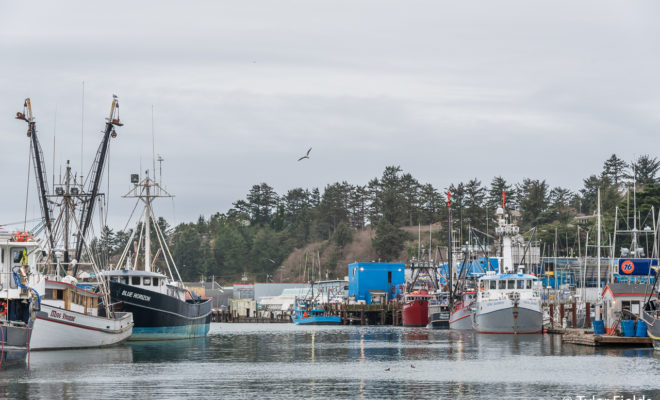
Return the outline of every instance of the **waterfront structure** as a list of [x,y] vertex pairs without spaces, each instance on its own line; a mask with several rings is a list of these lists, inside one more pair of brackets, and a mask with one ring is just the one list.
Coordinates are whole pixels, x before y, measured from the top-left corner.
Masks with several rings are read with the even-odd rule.
[[606,331],[609,334],[613,333],[622,320],[633,320],[637,319],[641,316],[645,301],[648,294],[648,286],[644,284],[632,284],[610,283],[605,286],[602,292],[603,306],[603,320]]
[[372,304],[372,299],[371,292],[376,291],[384,291],[386,294],[386,300],[389,301],[401,295],[401,289],[404,283],[405,269],[405,264],[401,263],[378,263],[365,262],[361,263],[355,263],[348,265],[348,293],[349,301],[360,302],[367,304]]

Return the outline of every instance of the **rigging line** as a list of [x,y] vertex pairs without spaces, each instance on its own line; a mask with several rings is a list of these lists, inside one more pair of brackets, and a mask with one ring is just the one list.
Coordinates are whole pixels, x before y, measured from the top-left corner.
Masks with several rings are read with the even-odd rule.
[[[149,209],[150,213],[149,218],[153,222],[158,240],[160,245],[161,251],[163,248],[167,249],[167,246],[163,243],[165,239],[161,239],[162,233],[159,226],[156,222],[155,217],[150,207]],[[173,280],[174,280],[174,276],[170,267],[170,264],[163,251],[163,257],[166,262],[166,265]],[[181,281],[178,271],[172,257],[172,262],[179,277],[179,281]],[[150,224],[150,221],[146,222]],[[169,254],[169,249],[168,252]],[[171,258],[171,254],[170,255]]]
[[[177,267],[174,261],[174,259],[170,251],[168,246],[164,246],[168,254],[172,261],[173,265],[178,277],[180,282],[182,282],[182,280]],[[160,233],[161,236],[163,236],[163,242],[165,238],[159,226],[155,223],[154,223],[157,233]],[[155,219],[155,217],[153,213],[153,211],[150,207],[150,212],[151,216]]]
[[30,219],[26,221],[18,221],[10,223],[0,223],[0,227],[6,226],[17,225],[24,223],[31,222],[41,221],[44,219],[42,218],[33,218],[35,219]]
[[[124,248],[124,249],[115,269],[116,270],[122,265],[128,253],[131,244],[134,238],[137,231],[137,229],[131,229],[131,234]],[[141,218],[137,221],[138,225],[141,221]]]
[[29,196],[29,188],[30,172],[32,157],[31,158],[33,148],[32,141],[30,141],[29,153],[28,158],[27,182],[26,187],[25,208],[24,219],[23,231],[27,230],[26,229],[27,219],[28,204]]
[[80,160],[81,158],[80,171],[84,171],[83,165],[84,143],[84,115],[85,93],[85,83],[86,82],[82,81],[82,92],[81,113],[81,149]]

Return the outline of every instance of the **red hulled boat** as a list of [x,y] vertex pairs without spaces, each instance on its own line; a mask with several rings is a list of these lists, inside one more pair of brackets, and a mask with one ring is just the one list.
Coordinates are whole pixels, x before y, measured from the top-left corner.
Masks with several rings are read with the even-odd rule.
[[428,307],[429,301],[433,296],[429,294],[426,290],[419,290],[406,294],[404,303],[402,307],[402,318],[403,326],[426,326],[429,322]]

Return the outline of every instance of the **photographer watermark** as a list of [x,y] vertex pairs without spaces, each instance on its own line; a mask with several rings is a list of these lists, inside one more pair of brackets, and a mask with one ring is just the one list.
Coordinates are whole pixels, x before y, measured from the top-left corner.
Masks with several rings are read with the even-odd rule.
[[645,395],[639,395],[633,394],[631,395],[610,395],[606,396],[594,395],[583,395],[563,396],[561,400],[654,400],[650,397]]

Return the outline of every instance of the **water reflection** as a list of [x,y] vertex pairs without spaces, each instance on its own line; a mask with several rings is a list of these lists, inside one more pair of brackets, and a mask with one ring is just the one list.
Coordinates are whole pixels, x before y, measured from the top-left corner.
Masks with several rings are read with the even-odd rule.
[[21,368],[0,372],[0,397],[55,398],[104,398],[141,397],[162,399],[179,398],[257,397],[276,398],[355,398],[422,397],[467,399],[481,398],[563,398],[569,389],[580,395],[602,395],[606,393],[635,393],[660,398],[657,370],[660,366],[660,354],[649,349],[603,350],[586,347],[562,345],[559,335],[482,335],[467,331],[426,330],[421,328],[338,326],[334,327],[301,327],[290,324],[213,324],[209,337],[195,340],[133,343],[106,349],[62,351],[32,353],[31,369]]

